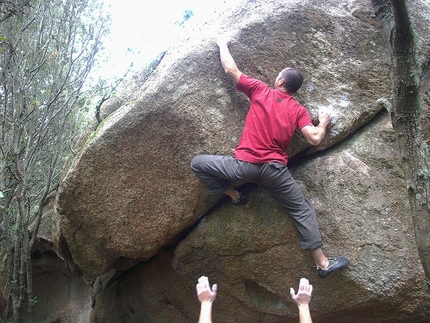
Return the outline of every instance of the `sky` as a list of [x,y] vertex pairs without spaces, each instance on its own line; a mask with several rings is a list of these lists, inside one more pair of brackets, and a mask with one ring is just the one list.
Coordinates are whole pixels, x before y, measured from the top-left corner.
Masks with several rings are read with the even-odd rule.
[[[105,0],[104,3],[106,12],[110,14],[112,18],[112,22],[111,33],[104,43],[107,51],[111,58],[109,68],[106,68],[102,74],[106,73],[107,75],[121,77],[125,72],[132,61],[134,61],[134,68],[137,69],[148,63],[157,56],[157,54],[168,48],[171,41],[179,27],[177,22],[182,22],[185,10],[191,10],[194,15],[191,19],[205,13],[209,8],[207,0],[143,0],[139,1],[133,0]],[[212,0],[211,4],[221,3],[225,0]]]

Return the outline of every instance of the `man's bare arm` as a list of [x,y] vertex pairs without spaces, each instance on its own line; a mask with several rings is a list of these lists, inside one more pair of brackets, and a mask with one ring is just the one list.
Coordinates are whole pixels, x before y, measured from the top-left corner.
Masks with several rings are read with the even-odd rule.
[[221,63],[225,72],[235,83],[236,85],[239,81],[240,75],[242,74],[240,70],[238,68],[228,48],[228,41],[226,37],[222,36],[218,36],[217,43],[219,47],[220,53],[220,57]]
[[299,312],[299,317],[300,323],[312,323],[312,320],[309,307],[312,295],[313,287],[306,278],[301,278],[297,294],[295,294],[294,289],[290,287],[290,294],[293,301],[297,304]]
[[319,124],[316,126],[311,125],[303,127],[301,130],[301,132],[304,138],[313,146],[315,146],[319,145],[325,136],[326,132],[326,129],[330,121],[331,117],[328,113],[322,111],[319,115]]
[[198,323],[212,323],[212,305],[216,298],[217,294],[217,284],[214,284],[211,290],[209,283],[208,277],[203,276],[198,279],[198,284],[196,285],[197,297],[201,304],[199,319]]

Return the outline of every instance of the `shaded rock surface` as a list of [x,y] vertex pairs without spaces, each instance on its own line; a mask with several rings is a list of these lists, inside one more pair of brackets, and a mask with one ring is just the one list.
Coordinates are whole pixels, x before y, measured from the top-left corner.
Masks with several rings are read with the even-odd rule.
[[[312,160],[294,170],[293,176],[303,184],[303,189],[316,208],[327,255],[335,256],[346,253],[352,259],[348,269],[321,280],[317,279],[308,253],[297,249],[294,228],[290,220],[286,221],[284,210],[274,204],[266,193],[258,191],[252,198],[251,206],[241,209],[219,210],[207,217],[176,249],[174,263],[176,270],[186,278],[191,279],[206,269],[214,281],[233,286],[228,289],[225,307],[233,297],[242,304],[243,312],[233,318],[237,322],[264,322],[266,318],[261,313],[273,314],[269,322],[284,322],[283,316],[295,316],[296,306],[290,302],[289,287],[294,287],[302,276],[311,279],[318,297],[312,305],[312,311],[315,322],[394,322],[402,316],[405,321],[413,313],[420,317],[428,308],[425,283],[416,250],[406,193],[401,188],[405,186],[395,152],[395,142],[389,118],[385,115],[376,120],[352,139]],[[354,312],[359,313],[366,309],[359,318],[352,316]],[[219,314],[221,321],[228,322],[229,318]],[[377,308],[385,308],[383,313],[377,314]]]
[[[382,113],[369,125],[343,143],[294,169],[293,173],[307,195],[315,204],[324,240],[326,254],[335,256],[346,253],[352,259],[349,267],[324,279],[318,279],[308,252],[299,249],[296,231],[289,216],[265,191],[256,188],[250,195],[251,201],[246,207],[237,208],[227,202],[204,217],[189,235],[175,247],[169,247],[149,262],[141,264],[111,285],[98,289],[91,322],[117,322],[127,316],[127,322],[139,322],[143,316],[146,322],[170,322],[184,322],[197,321],[198,305],[194,288],[197,278],[203,275],[210,277],[210,281],[219,285],[219,292],[214,308],[214,319],[218,322],[277,322],[298,321],[296,305],[290,301],[289,287],[297,288],[300,277],[308,277],[315,288],[311,308],[312,316],[315,322],[379,322],[428,322],[430,299],[416,249],[403,176],[397,158],[393,130],[387,113]],[[178,302],[178,298],[188,300]]]
[[[61,237],[60,230],[59,216],[55,208],[55,199],[56,195],[53,191],[48,198],[48,204],[45,206],[40,226],[38,232],[38,237],[32,249],[31,255],[32,259],[33,291],[36,301],[34,309],[34,321],[40,323],[44,322],[79,323],[89,322],[92,309],[92,288],[74,265],[62,257],[61,252],[56,246],[63,245],[57,239]],[[0,286],[6,286],[6,276],[2,272],[0,276]],[[29,322],[28,311],[23,311],[22,316],[22,322]],[[0,305],[2,315],[6,315],[5,309],[6,303]],[[34,230],[35,222],[28,228],[32,231]]]
[[[92,292],[92,288],[84,278],[73,275],[66,267],[63,260],[53,252],[48,249],[44,252],[40,252],[41,244],[39,244],[39,252],[36,257],[33,253],[33,286],[37,300],[35,307],[35,322],[59,322],[66,323],[89,322],[92,306],[91,298]],[[26,322],[26,316],[24,313],[23,322]]]

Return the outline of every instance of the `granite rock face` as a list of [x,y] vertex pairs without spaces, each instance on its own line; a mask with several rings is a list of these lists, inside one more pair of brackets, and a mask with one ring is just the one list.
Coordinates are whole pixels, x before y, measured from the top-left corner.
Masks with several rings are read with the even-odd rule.
[[[201,221],[197,229],[177,246],[173,263],[176,270],[190,280],[200,272],[209,271],[208,276],[233,288],[229,288],[225,307],[234,300],[239,302],[243,311],[233,319],[238,322],[248,322],[259,315],[263,318],[252,322],[264,322],[263,314],[272,314],[271,322],[283,322],[282,316],[296,316],[296,306],[290,302],[289,287],[294,287],[301,277],[308,277],[320,297],[312,306],[313,319],[318,322],[394,322],[402,316],[406,322],[409,314],[417,312],[417,307],[425,311],[426,287],[415,244],[411,219],[402,173],[396,157],[396,144],[389,119],[385,113],[352,138],[326,153],[294,169],[293,175],[303,186],[304,193],[314,202],[323,236],[325,254],[335,256],[347,253],[351,260],[348,268],[323,280],[317,278],[309,253],[299,250],[292,222],[285,219],[286,215],[283,209],[276,205],[267,194],[257,190],[250,205],[238,211],[226,208],[215,212]],[[386,310],[382,313],[376,314],[381,306]],[[352,314],[362,312],[359,319]]]
[[[223,72],[215,39],[194,32],[195,36],[184,39],[164,55],[157,68],[147,81],[123,101],[121,107],[107,117],[88,140],[68,171],[61,184],[58,196],[58,208],[62,218],[62,230],[74,261],[88,279],[92,279],[112,269],[127,269],[140,261],[151,259],[162,247],[171,243],[180,232],[194,223],[217,202],[217,197],[209,197],[207,191],[196,179],[189,168],[190,161],[197,153],[230,154],[238,141],[248,107],[247,97],[234,89],[234,85]],[[240,69],[245,73],[272,84],[281,69],[287,66],[299,67],[307,77],[298,97],[299,101],[308,108],[315,119],[321,109],[328,109],[333,114],[333,123],[325,140],[317,149],[322,150],[343,140],[374,117],[384,106],[378,102],[388,100],[390,93],[390,57],[379,19],[373,18],[374,10],[369,2],[346,5],[335,1],[285,1],[281,2],[245,1],[228,12],[220,12],[208,24],[220,23],[224,26],[231,26],[231,51]],[[298,135],[289,151],[291,157],[298,153],[307,154],[313,152]]]
[[[346,254],[351,258],[349,267],[322,279],[318,278],[309,253],[299,249],[297,234],[289,215],[262,189],[251,189],[250,204],[240,208],[224,203],[204,217],[192,231],[176,246],[167,248],[149,262],[143,263],[109,286],[98,290],[91,322],[115,322],[127,316],[129,322],[139,322],[143,316],[146,322],[181,322],[197,321],[199,309],[194,286],[201,275],[209,276],[211,284],[217,283],[219,292],[214,308],[214,319],[218,322],[273,322],[298,321],[297,306],[290,300],[289,287],[297,288],[300,277],[307,277],[314,287],[311,311],[314,322],[364,323],[391,322],[428,322],[430,299],[414,241],[412,222],[402,174],[396,155],[396,143],[388,114],[383,112],[368,125],[349,139],[292,170],[293,174],[302,187],[304,192],[314,203],[325,243],[324,249],[328,256]],[[102,277],[100,281],[108,281]]]
[[[103,122],[86,138],[80,141],[79,154],[68,162],[56,198],[57,213],[51,213],[52,228],[44,237],[68,270],[53,268],[52,283],[75,290],[82,288],[81,299],[71,292],[69,302],[59,302],[46,286],[44,275],[40,275],[40,293],[56,312],[51,323],[70,312],[75,322],[197,322],[199,308],[194,287],[200,275],[209,276],[211,283],[219,284],[219,293],[214,310],[216,322],[281,322],[298,320],[296,308],[289,298],[289,287],[297,288],[299,279],[306,276],[315,287],[311,310],[314,322],[429,322],[430,301],[415,245],[405,184],[397,156],[397,148],[388,113],[391,93],[389,34],[390,16],[384,1],[335,1],[329,0],[289,1],[248,0],[227,3],[202,20],[192,21],[177,42],[160,59],[154,72],[142,83],[137,77],[129,88],[103,107]],[[288,214],[262,190],[252,185],[244,186],[252,201],[244,208],[234,208],[220,196],[210,196],[188,167],[191,160],[197,154],[229,154],[238,142],[248,107],[248,99],[236,89],[221,68],[215,35],[223,31],[231,35],[230,50],[241,71],[271,84],[283,67],[294,66],[304,71],[305,84],[296,97],[310,112],[315,122],[319,111],[328,110],[334,118],[320,147],[311,147],[297,134],[288,152],[292,158],[291,172],[316,208],[327,255],[348,255],[351,259],[350,267],[323,280],[317,278],[309,253],[299,249],[297,235]],[[427,76],[430,48],[430,5],[425,1],[415,1],[410,5],[418,37],[420,61]],[[75,304],[84,304],[81,318],[74,314]],[[423,77],[423,95],[429,91],[428,77]],[[423,123],[426,136],[429,128],[427,118]],[[82,276],[82,280],[72,279],[71,273]]]

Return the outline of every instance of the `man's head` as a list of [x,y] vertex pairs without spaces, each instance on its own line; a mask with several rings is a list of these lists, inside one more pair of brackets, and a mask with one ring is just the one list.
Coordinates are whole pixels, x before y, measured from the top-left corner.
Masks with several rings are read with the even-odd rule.
[[290,94],[293,94],[298,91],[301,86],[303,82],[303,75],[300,70],[299,70],[295,68],[285,68],[285,69],[281,71],[276,79],[275,83],[275,87],[281,88],[285,91]]

